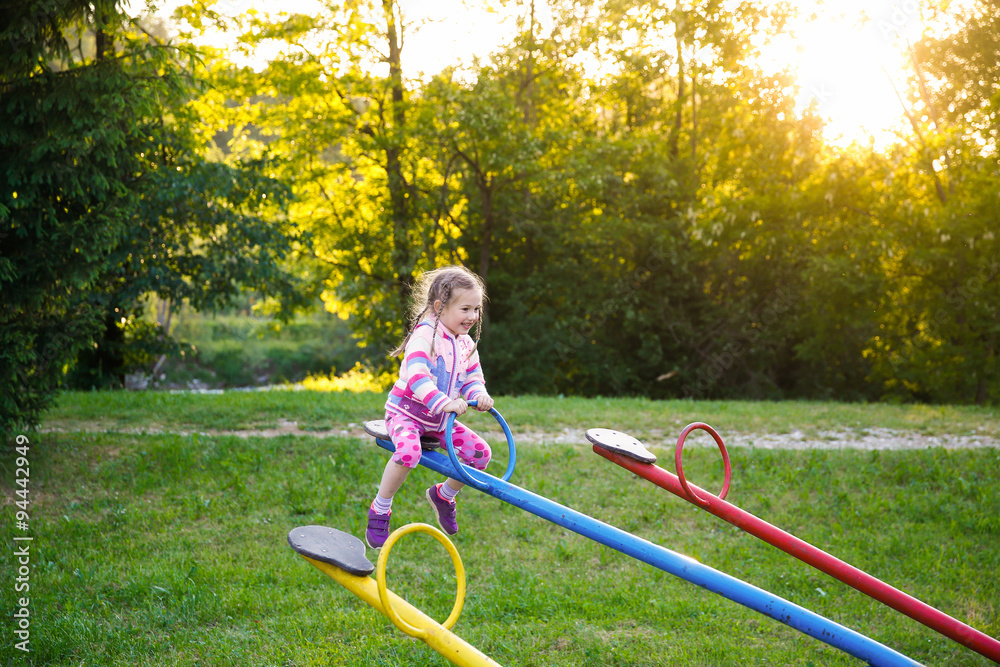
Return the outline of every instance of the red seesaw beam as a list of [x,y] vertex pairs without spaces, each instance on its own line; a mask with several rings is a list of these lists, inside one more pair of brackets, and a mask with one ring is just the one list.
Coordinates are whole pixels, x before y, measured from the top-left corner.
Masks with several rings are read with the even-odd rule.
[[[747,532],[904,614],[934,630],[1000,664],[1000,642],[827,553],[706,491],[686,482],[683,487],[679,477],[651,463],[644,463],[594,445],[593,450],[599,455],[694,504]],[[678,442],[678,460],[685,436],[695,428],[702,428],[712,434],[725,453],[721,439],[709,425],[697,423],[686,428]],[[684,490],[685,485],[697,496],[697,500],[690,498]]]

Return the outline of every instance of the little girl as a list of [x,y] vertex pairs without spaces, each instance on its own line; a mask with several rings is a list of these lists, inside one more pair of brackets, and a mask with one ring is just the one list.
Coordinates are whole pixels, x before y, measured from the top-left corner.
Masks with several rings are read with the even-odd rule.
[[[392,498],[421,457],[420,436],[429,434],[443,443],[446,413],[464,414],[470,401],[475,400],[479,411],[491,410],[494,402],[486,390],[477,350],[485,288],[479,277],[462,266],[447,266],[422,274],[414,289],[410,313],[410,333],[392,356],[403,355],[399,378],[391,390],[385,405],[385,426],[396,449],[385,468],[377,494],[369,508],[366,541],[370,548],[380,548],[388,538]],[[446,482],[429,487],[425,494],[435,512],[439,526],[450,536],[458,532],[455,497],[465,484],[450,477]],[[456,420],[453,432],[453,442],[457,456],[462,462],[479,470],[485,469],[491,457],[491,449],[483,439]],[[474,327],[476,339],[468,334]]]

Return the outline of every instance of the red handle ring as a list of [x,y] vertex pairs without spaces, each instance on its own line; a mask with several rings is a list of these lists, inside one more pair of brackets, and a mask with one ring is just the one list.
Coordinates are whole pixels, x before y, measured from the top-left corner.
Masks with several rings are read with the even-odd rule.
[[711,504],[709,500],[697,496],[688,484],[684,475],[682,463],[683,448],[686,437],[694,430],[699,429],[707,431],[715,440],[721,452],[724,465],[725,475],[723,488],[717,497],[721,500],[727,495],[731,480],[731,466],[728,453],[722,439],[716,431],[710,425],[700,422],[695,422],[685,427],[678,439],[675,455],[675,462],[678,478],[683,489],[690,501],[703,507],[707,507]]

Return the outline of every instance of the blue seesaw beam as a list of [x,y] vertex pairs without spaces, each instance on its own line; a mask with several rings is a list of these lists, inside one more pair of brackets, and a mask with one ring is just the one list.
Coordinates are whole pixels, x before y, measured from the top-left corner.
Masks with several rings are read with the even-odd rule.
[[[683,579],[761,613],[877,667],[913,666],[919,663],[861,634],[736,578],[725,574],[692,559],[650,542],[486,473],[464,466],[463,474],[458,472],[447,455],[434,451],[424,451],[418,463],[440,474],[462,481],[471,476],[478,483],[470,486],[498,499]],[[396,449],[390,440],[375,437],[376,444],[391,453]]]

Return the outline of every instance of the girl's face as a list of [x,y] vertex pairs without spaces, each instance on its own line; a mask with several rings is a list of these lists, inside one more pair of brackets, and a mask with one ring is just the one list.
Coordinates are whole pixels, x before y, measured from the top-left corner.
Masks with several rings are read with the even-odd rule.
[[[454,335],[468,334],[480,317],[482,304],[482,294],[479,288],[463,289],[454,291],[447,305],[441,310],[439,321]],[[434,304],[435,313],[441,309],[442,303],[439,299]]]

